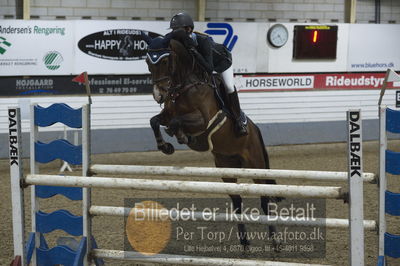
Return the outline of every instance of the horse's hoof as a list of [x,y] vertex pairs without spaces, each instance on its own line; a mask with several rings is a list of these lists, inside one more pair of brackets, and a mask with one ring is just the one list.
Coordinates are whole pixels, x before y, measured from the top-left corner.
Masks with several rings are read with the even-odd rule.
[[240,241],[242,246],[243,246],[245,250],[248,249],[249,245],[250,247],[250,241],[246,239],[244,240],[242,240]]
[[169,143],[166,143],[164,144],[160,147],[159,148],[163,153],[168,155],[173,154],[175,150],[174,149],[173,145]]
[[251,244],[249,240],[247,238],[245,239],[240,239],[240,243],[242,247],[242,256],[247,257],[247,255],[249,255],[250,244]]
[[174,134],[170,128],[164,128],[164,131],[171,137],[173,137]]
[[195,144],[196,142],[196,138],[192,136],[187,136],[188,140],[188,143],[186,144]]
[[188,144],[188,138],[186,136],[182,136],[184,137],[177,138],[178,143],[181,144]]
[[240,244],[243,246],[244,250],[248,249],[249,245],[250,247],[250,242],[247,238],[247,237],[245,238],[240,238]]
[[281,245],[282,245],[280,241],[275,239],[274,239],[272,244],[273,244],[274,251],[277,253],[280,253],[281,251]]

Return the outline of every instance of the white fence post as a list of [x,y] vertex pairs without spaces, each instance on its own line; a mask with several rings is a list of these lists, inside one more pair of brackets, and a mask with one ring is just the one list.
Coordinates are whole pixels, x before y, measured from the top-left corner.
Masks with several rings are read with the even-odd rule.
[[[39,131],[38,127],[35,123],[35,107],[38,105],[34,103],[31,105],[30,110],[31,117],[30,118],[30,174],[39,174],[39,165],[36,161],[35,148],[35,144],[38,139],[38,135]],[[37,199],[35,185],[31,186],[31,231],[35,234],[35,238],[34,247],[31,259],[31,264],[35,266],[37,265],[36,252],[37,249],[40,245],[40,234],[36,232],[36,214],[40,208],[40,201]]]
[[378,256],[385,256],[384,251],[384,237],[386,230],[385,194],[387,186],[386,175],[386,168],[385,164],[386,160],[387,138],[386,127],[386,107],[382,107],[379,109],[380,117],[379,115],[380,124],[379,137],[380,135],[379,145],[380,143],[379,162],[379,213],[378,217],[379,233]]
[[20,108],[12,107],[8,107],[9,129],[9,153],[10,173],[11,183],[12,205],[13,229],[14,256],[21,256],[21,264],[25,265],[26,261],[25,254],[24,227],[25,229],[24,204],[24,196],[23,189],[20,184],[23,180],[23,175],[21,139],[21,125]]
[[[91,148],[90,133],[90,104],[87,104],[82,107],[82,176],[87,176],[89,171],[90,163]],[[87,250],[84,261],[84,265],[90,265],[90,257],[88,255],[92,249],[91,223],[91,219],[89,211],[91,204],[91,188],[82,188],[82,198],[83,232],[83,236],[87,237]]]
[[347,115],[348,143],[348,171],[349,193],[349,212],[350,234],[349,240],[350,254],[350,265],[355,266],[360,266],[364,265],[364,233],[363,218],[364,220],[363,211],[363,180],[362,176],[363,172],[362,157],[362,127],[361,110],[348,110]]

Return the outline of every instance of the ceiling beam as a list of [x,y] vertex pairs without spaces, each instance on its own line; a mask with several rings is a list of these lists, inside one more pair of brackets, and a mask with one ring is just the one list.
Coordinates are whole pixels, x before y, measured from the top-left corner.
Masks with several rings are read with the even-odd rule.
[[206,4],[206,0],[197,0],[197,20],[200,21],[205,21],[205,16]]
[[356,6],[357,0],[345,0],[345,23],[356,23]]
[[30,0],[15,0],[16,16],[17,19],[21,19],[28,20],[30,19]]

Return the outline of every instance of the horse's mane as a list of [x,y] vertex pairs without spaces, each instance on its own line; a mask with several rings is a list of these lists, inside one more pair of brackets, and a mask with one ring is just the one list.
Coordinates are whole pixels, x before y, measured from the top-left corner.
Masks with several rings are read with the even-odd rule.
[[182,43],[176,40],[172,39],[171,38],[169,46],[171,50],[175,52],[178,57],[178,61],[183,67],[185,66],[189,66],[193,63],[193,59],[192,57]]
[[188,75],[193,75],[199,80],[205,81],[206,73],[202,67],[198,64],[193,56],[192,56],[181,42],[173,39],[171,39],[170,42],[169,46],[171,50],[175,52],[177,56],[176,61],[177,59],[177,66],[179,71],[185,72],[185,75],[190,76]]

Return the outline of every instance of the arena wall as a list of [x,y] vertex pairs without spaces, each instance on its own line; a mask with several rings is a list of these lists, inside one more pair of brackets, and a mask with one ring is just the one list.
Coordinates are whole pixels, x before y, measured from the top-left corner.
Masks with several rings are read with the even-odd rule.
[[[31,19],[44,19],[48,20],[59,19],[133,20],[169,20],[174,13],[185,10],[193,15],[197,14],[197,0],[71,0],[37,0],[31,2]],[[258,21],[281,22],[297,22],[344,23],[345,1],[329,0],[322,1],[310,0],[299,1],[295,0],[266,0],[262,1],[246,0],[224,0],[217,1],[206,0],[205,21]],[[400,2],[396,0],[381,0],[381,23],[400,23]],[[375,0],[357,0],[356,15],[357,23],[375,23]],[[15,0],[0,1],[0,19],[15,19]]]
[[[261,129],[265,144],[269,146],[276,145],[315,143],[342,142],[346,141],[346,122],[345,112],[351,108],[362,108],[363,128],[364,140],[377,140],[379,136],[378,131],[378,116],[377,103],[379,91],[375,90],[356,90],[354,91],[329,91],[240,93],[240,97],[244,111]],[[94,96],[92,108],[92,144],[93,153],[101,153],[157,150],[154,137],[149,125],[149,119],[161,110],[150,95],[139,95],[137,96]],[[27,139],[22,143],[29,143],[29,104],[37,103],[43,106],[48,106],[56,102],[64,102],[76,108],[87,102],[87,97],[41,97],[27,98],[0,98],[0,152],[0,158],[7,158],[8,132],[7,110],[8,106],[21,106],[23,137]],[[58,123],[43,131],[41,142],[46,142],[56,137],[63,138],[64,134],[64,127]],[[394,97],[395,91],[389,89],[383,99],[383,104],[394,108]],[[186,145],[180,145],[173,139],[164,134],[166,138],[174,144],[177,149],[187,149]],[[73,143],[74,137],[72,132],[68,132],[68,139]],[[24,155],[28,156],[29,146],[23,147]],[[347,99],[344,101],[334,101],[338,99]]]
[[[338,59],[333,62],[325,60],[311,69],[309,62],[292,62],[292,41],[280,49],[276,49],[265,44],[268,27],[276,22],[281,22],[288,26],[291,41],[293,24],[312,23],[310,24],[326,23],[339,24],[344,22],[344,1],[327,0],[323,3],[314,0],[294,1],[223,1],[206,1],[206,21],[224,21],[228,23],[260,21],[258,34],[256,39],[262,49],[260,54],[254,53],[250,55],[257,58],[257,64],[251,63],[255,70],[235,71],[237,73],[278,73],[312,73],[335,72],[340,74],[344,72],[380,72],[386,71],[387,65],[374,69],[351,69],[352,57],[371,59],[371,54],[376,55],[375,44],[379,44],[383,55],[379,53],[379,59],[385,62],[388,53],[395,69],[399,70],[397,61],[398,48],[392,49],[397,42],[398,34],[391,34],[389,41],[381,44],[380,26],[394,33],[398,33],[398,27],[394,25],[343,24],[339,34]],[[327,89],[315,86],[306,90],[273,91],[241,92],[240,97],[244,112],[260,126],[266,145],[274,145],[331,142],[344,142],[345,112],[350,108],[361,108],[364,121],[364,132],[365,140],[378,139],[377,123],[378,119],[377,104],[380,86],[368,89],[334,88]],[[161,110],[147,91],[147,95],[107,96],[94,96],[92,113],[93,143],[103,143],[94,147],[93,153],[156,150],[156,145],[149,126],[149,119]],[[159,33],[165,32],[171,15],[183,9],[193,14],[197,13],[196,1],[158,1],[143,0],[121,1],[114,0],[54,1],[39,0],[31,2],[31,19],[48,20],[67,20],[57,22],[73,24],[73,20],[91,19],[87,24],[118,23],[118,28],[129,28],[133,21],[143,23],[149,20],[162,26]],[[28,105],[35,102],[46,106],[55,102],[65,102],[77,107],[88,101],[86,97],[28,97],[20,96],[15,98],[7,97],[0,98],[0,157],[7,157],[6,153],[8,122],[6,118],[6,110],[8,106],[19,106],[23,109],[24,133],[25,138],[29,131]],[[393,0],[383,0],[381,8],[381,23],[398,23],[400,19],[400,2]],[[358,0],[357,5],[357,23],[374,23],[375,2],[371,0]],[[15,0],[0,1],[0,20],[5,23],[15,18]],[[63,127],[56,125],[44,135],[51,137],[64,135]],[[393,108],[395,90],[388,90],[383,103]],[[235,55],[242,63],[249,51],[246,46],[242,54]],[[353,40],[363,41],[364,53],[358,54],[357,50],[360,44]],[[21,79],[27,77],[41,74],[21,73]],[[366,51],[365,43],[374,48],[373,53]],[[237,23],[236,27],[244,27],[254,23]],[[10,90],[4,83],[0,83],[0,90]],[[198,24],[198,28],[206,29],[207,23]],[[79,74],[75,68],[66,74]],[[10,76],[0,73],[4,81]],[[105,74],[90,70],[89,74]],[[245,35],[241,40],[248,40],[249,35]],[[382,62],[372,57],[371,62]],[[14,48],[19,44],[13,41]],[[177,148],[186,148],[178,144]],[[24,147],[27,155],[28,147]],[[84,61],[87,57],[80,56]],[[248,33],[248,29],[241,32]],[[89,70],[85,68],[78,71]]]

